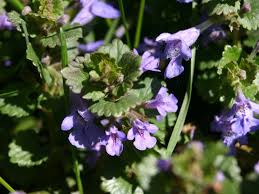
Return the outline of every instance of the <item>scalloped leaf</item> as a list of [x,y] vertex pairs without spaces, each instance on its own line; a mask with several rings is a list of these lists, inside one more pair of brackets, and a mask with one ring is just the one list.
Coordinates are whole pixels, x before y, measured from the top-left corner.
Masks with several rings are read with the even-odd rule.
[[[64,35],[67,42],[67,43],[76,42],[80,38],[82,38],[82,28],[79,26],[68,26],[64,27]],[[61,45],[59,36],[56,32],[40,39],[41,42],[44,47],[48,47],[53,48]]]
[[22,117],[30,115],[29,114],[29,112],[22,107],[15,104],[8,103],[2,98],[0,98],[0,110],[1,114],[7,115],[11,117],[15,117],[19,118]]
[[101,177],[102,183],[101,182],[101,187],[104,192],[107,192],[111,194],[132,194],[132,185],[128,182],[122,178],[121,177],[117,178],[113,177],[112,179],[106,179],[103,177]]
[[130,50],[128,46],[122,43],[124,42],[120,41],[122,40],[117,39],[113,40],[111,44],[106,45],[99,48],[97,52],[107,54],[109,54],[110,57],[114,58],[116,63],[118,63],[121,59],[124,53],[129,52],[130,52]]
[[84,87],[83,82],[87,81],[89,77],[89,75],[83,71],[83,65],[75,62],[73,63],[67,67],[61,70],[61,73],[66,80],[65,82],[74,93],[80,93],[83,88]]
[[230,63],[235,63],[237,66],[237,63],[241,55],[242,49],[243,48],[238,47],[234,45],[235,46],[226,45],[222,54],[222,57],[219,63],[218,69],[217,73],[220,74],[222,74],[222,69],[227,65]]
[[83,96],[84,99],[93,100],[91,101],[96,101],[102,99],[105,95],[103,92],[99,91],[92,91],[94,92],[90,92]]
[[234,1],[234,4],[230,4],[229,2],[225,1],[222,1],[227,3],[219,3],[217,4],[212,12],[212,14],[221,15],[227,16],[230,15],[237,14],[237,13],[240,9],[240,1]]
[[242,26],[242,27],[247,29],[250,30],[254,30],[258,29],[259,25],[259,1],[257,0],[245,0],[245,2],[250,4],[251,6],[251,11],[246,13],[240,18],[238,18],[238,20]]
[[56,21],[59,17],[63,15],[64,11],[63,0],[40,0],[36,1],[39,2],[39,7],[38,14],[43,18],[47,18],[49,20]]
[[119,98],[118,100],[114,101],[108,101],[103,99],[94,104],[89,107],[89,109],[92,113],[96,113],[99,116],[107,116],[105,117],[113,116],[118,117],[125,113],[131,108],[133,108],[151,99],[156,92],[159,84],[155,83],[157,81],[150,78],[146,78],[143,82],[140,82],[140,84],[138,88],[129,90],[129,92],[125,95]]
[[27,131],[23,132],[20,132],[16,138],[9,144],[9,150],[8,155],[10,159],[10,162],[16,164],[21,167],[31,167],[40,165],[48,160],[47,156],[43,155],[43,150],[44,152],[42,145],[40,145],[39,140],[39,136],[38,138],[37,134],[32,131]]

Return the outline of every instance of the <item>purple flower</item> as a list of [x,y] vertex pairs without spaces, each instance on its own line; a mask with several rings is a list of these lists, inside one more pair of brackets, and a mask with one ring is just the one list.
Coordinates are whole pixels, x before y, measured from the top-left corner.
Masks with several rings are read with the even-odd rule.
[[95,51],[104,44],[104,41],[102,40],[97,40],[99,41],[92,42],[85,44],[79,44],[78,48],[81,52],[86,53],[90,53]]
[[142,58],[140,68],[141,72],[150,71],[155,71],[159,72],[161,71],[157,68],[159,68],[159,64],[160,60],[159,59],[154,57],[151,52],[147,51],[142,55]]
[[162,117],[167,116],[165,115],[169,112],[176,112],[178,108],[177,104],[178,100],[176,98],[173,94],[168,95],[167,90],[167,88],[163,87],[161,87],[158,93],[155,98],[156,99],[151,100],[146,103],[146,107],[149,108],[157,109],[157,110]]
[[8,17],[5,12],[1,14],[0,15],[0,30],[5,30],[3,29],[12,30],[13,29],[13,25],[8,19]]
[[189,3],[193,1],[191,0],[177,0],[178,2],[183,3]]
[[215,42],[225,39],[227,35],[226,34],[226,33],[220,25],[214,25],[210,27],[203,33],[203,43],[205,46],[209,44],[207,43],[214,42]]
[[254,170],[256,174],[259,174],[259,162],[257,162],[254,166]]
[[163,159],[159,159],[157,162],[157,166],[160,171],[166,172],[170,172],[171,168],[172,168],[171,161],[169,160]]
[[238,94],[232,107],[230,110],[225,110],[220,116],[216,116],[214,121],[212,124],[212,130],[218,132],[222,132],[223,142],[232,149],[237,140],[242,144],[246,143],[247,139],[246,134],[249,132],[257,130],[259,126],[259,120],[254,117],[254,113],[259,113],[259,105],[251,101],[245,97],[241,90],[240,91],[239,89]]
[[120,131],[114,126],[113,126],[109,128],[109,131],[106,131],[107,144],[106,145],[106,151],[109,155],[114,156],[119,156],[123,150],[123,146],[122,141],[124,141],[126,137],[125,133]]
[[164,42],[166,44],[164,52],[165,57],[170,60],[170,61],[165,71],[165,77],[169,78],[170,79],[179,75],[183,72],[184,68],[181,63],[182,63],[182,59],[186,60],[186,61],[190,59],[192,57],[192,53],[190,47],[198,38],[200,34],[200,30],[194,27],[193,27],[186,30],[183,30],[173,34],[167,33],[163,33],[159,35],[156,39],[156,41],[160,42]]
[[88,23],[96,16],[98,16],[104,18],[109,18],[111,19],[120,17],[120,12],[116,9],[110,5],[98,0],[80,0],[80,2],[82,6],[83,7],[75,17],[72,22],[72,24],[78,23],[82,25],[84,25]]
[[88,110],[86,105],[83,101],[80,96],[75,94],[71,94],[72,103],[71,114],[65,117],[61,125],[61,129],[65,131],[71,130],[73,127],[73,129],[68,138],[71,144],[78,148],[92,150],[99,151],[101,147],[104,135],[104,131],[99,128],[94,122],[94,117]]
[[134,143],[133,143],[135,147],[139,150],[146,150],[148,147],[149,149],[155,146],[157,140],[156,139],[156,138],[151,136],[150,133],[153,134],[158,130],[158,127],[156,125],[148,123],[149,122],[142,122],[141,120],[137,119],[134,122],[133,120],[133,125],[131,129],[128,131],[127,138],[128,140],[132,140],[135,139]]

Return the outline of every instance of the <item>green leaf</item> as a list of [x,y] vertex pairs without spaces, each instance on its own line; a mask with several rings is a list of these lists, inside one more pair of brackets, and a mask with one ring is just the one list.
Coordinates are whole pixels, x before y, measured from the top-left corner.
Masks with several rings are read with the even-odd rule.
[[[79,38],[82,38],[82,28],[78,26],[67,26],[65,27],[64,28],[64,34],[66,41],[68,45],[74,43],[75,41],[76,43]],[[53,47],[59,46],[61,45],[60,40],[60,39],[57,33],[56,32],[44,37],[40,40],[43,46],[46,47],[55,48]],[[72,46],[74,45],[69,45]]]
[[159,171],[158,170],[156,166],[157,162],[157,158],[153,155],[150,154],[142,159],[141,162],[133,166],[134,173],[136,174],[136,179],[137,177],[138,182],[140,185],[144,190],[148,190],[151,186],[150,184],[153,177],[158,174]]
[[131,52],[128,52],[123,54],[121,59],[118,64],[119,67],[121,67],[121,71],[124,76],[122,82],[118,88],[116,88],[116,90],[120,90],[120,89],[124,92],[126,91],[133,86],[133,82],[137,80],[140,75],[140,71],[139,69],[141,61],[141,57],[136,55]]
[[219,15],[223,15],[225,16],[237,14],[237,13],[240,9],[240,1],[234,1],[234,4],[231,5],[228,1],[224,0],[222,1],[227,3],[218,3],[215,7],[212,13],[212,15],[214,14]]
[[192,89],[194,72],[195,64],[195,62],[196,48],[193,48],[192,51],[191,67],[190,70],[189,78],[186,91],[185,94],[181,108],[177,119],[172,133],[170,137],[166,152],[168,157],[171,156],[179,139],[181,132],[182,128],[183,128],[188,111],[191,99]]
[[221,60],[220,60],[217,73],[220,74],[222,74],[222,69],[227,65],[230,63],[235,63],[237,66],[238,62],[238,61],[241,55],[242,49],[242,48],[235,46],[235,45],[231,47],[230,45],[226,45],[223,52]]
[[249,47],[253,47],[252,48],[256,45],[256,43],[259,39],[259,29],[255,31],[248,31],[247,33],[247,37],[244,41],[244,45]]
[[32,46],[31,43],[28,43],[27,45],[26,56],[28,60],[32,61],[32,62],[35,67],[37,67],[37,69],[39,73],[41,78],[42,78],[49,84],[51,83],[52,79],[50,76],[50,75],[47,69],[45,68],[44,67],[37,55]]
[[248,30],[254,30],[258,29],[259,25],[259,1],[257,0],[246,0],[243,2],[248,3],[251,5],[251,11],[250,11],[246,13],[240,18],[238,20],[242,26]]
[[84,99],[93,100],[91,101],[96,101],[102,99],[105,95],[103,92],[99,91],[92,91],[94,92],[90,92],[83,96]]
[[30,115],[29,114],[28,110],[27,110],[22,107],[15,104],[12,104],[5,101],[5,99],[1,98],[0,99],[0,110],[1,114],[7,115],[11,117],[18,117],[16,118],[22,117]]
[[61,16],[62,16],[64,12],[63,1],[61,0],[37,0],[39,3],[39,8],[38,13],[42,18],[46,18],[50,20],[55,21]]
[[12,11],[8,13],[8,19],[9,19],[11,23],[15,25],[17,30],[21,32],[22,31],[21,27],[22,21],[24,21],[20,16],[20,14],[15,11]]
[[131,108],[133,108],[140,104],[149,100],[153,97],[154,87],[158,88],[157,87],[157,81],[149,78],[147,78],[142,82],[140,82],[140,88],[131,89],[127,94],[121,97],[117,100],[115,101],[111,101],[105,100],[103,99],[96,103],[90,106],[89,109],[91,112],[95,113],[99,116],[107,116],[105,117],[113,116],[118,117],[125,113]]
[[124,53],[129,52],[130,52],[130,50],[128,46],[124,44],[123,43],[121,40],[116,39],[110,44],[106,45],[99,48],[97,52],[107,54],[109,54],[110,57],[114,58],[116,63],[118,63],[121,59]]
[[10,162],[16,164],[21,167],[31,167],[40,165],[45,162],[47,161],[48,157],[42,155],[43,151],[44,151],[42,147],[39,143],[39,139],[37,135],[31,131],[27,131],[27,132],[20,133],[9,145],[9,150],[8,155],[10,159]]
[[128,182],[122,178],[121,177],[117,178],[113,177],[112,179],[106,179],[103,177],[100,179],[102,180],[101,187],[104,192],[107,192],[111,194],[132,194],[132,185]]
[[69,67],[64,68],[61,72],[63,76],[66,80],[66,83],[69,87],[74,93],[80,93],[83,87],[84,87],[83,83],[88,80],[89,75],[84,72],[83,69],[83,65],[75,62],[72,62],[69,66]]

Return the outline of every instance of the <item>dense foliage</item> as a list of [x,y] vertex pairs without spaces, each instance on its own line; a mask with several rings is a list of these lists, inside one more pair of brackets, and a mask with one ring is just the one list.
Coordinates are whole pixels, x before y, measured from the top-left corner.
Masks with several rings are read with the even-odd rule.
[[107,0],[0,0],[0,193],[24,194],[108,193],[115,194],[168,194],[257,194],[259,181],[259,7],[258,0]]

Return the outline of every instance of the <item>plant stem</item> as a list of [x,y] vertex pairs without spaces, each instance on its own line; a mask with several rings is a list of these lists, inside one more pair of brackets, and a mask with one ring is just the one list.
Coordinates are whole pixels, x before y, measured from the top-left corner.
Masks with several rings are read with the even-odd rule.
[[[62,68],[65,68],[68,64],[68,60],[67,45],[64,32],[62,27],[60,27],[60,34],[61,50],[61,62]],[[67,109],[66,109],[68,112],[69,97],[69,93],[68,88],[67,88],[65,83],[65,79],[63,77],[63,86],[65,102]]]
[[23,10],[24,6],[19,0],[7,0],[7,2],[13,6],[17,11],[21,12]]
[[126,18],[123,4],[123,0],[117,0],[119,1],[119,5],[122,18],[123,23],[125,30],[126,37],[127,43],[127,44],[131,49],[131,44],[128,30]]
[[10,192],[15,192],[15,190],[3,179],[0,175],[0,184],[1,184]]
[[117,20],[114,20],[110,26],[109,30],[108,31],[105,36],[104,41],[105,44],[109,43],[111,40],[115,31],[117,26],[118,26],[119,20],[120,19],[115,19]]
[[134,48],[137,48],[139,44],[140,40],[141,30],[142,29],[143,17],[145,4],[145,0],[141,0],[140,5],[138,17],[137,29],[136,30],[134,44]]
[[72,152],[73,162],[74,172],[76,176],[76,178],[78,189],[80,194],[84,194],[83,187],[80,175],[80,171],[78,161],[75,154],[74,150],[72,147]]
[[188,111],[191,98],[192,88],[193,79],[195,63],[196,50],[195,46],[192,50],[192,55],[190,71],[189,80],[187,86],[187,90],[186,90],[184,98],[180,111],[175,125],[169,141],[166,152],[166,153],[169,158],[172,154],[179,139],[181,133],[182,127],[183,129],[184,124],[187,114]]

